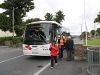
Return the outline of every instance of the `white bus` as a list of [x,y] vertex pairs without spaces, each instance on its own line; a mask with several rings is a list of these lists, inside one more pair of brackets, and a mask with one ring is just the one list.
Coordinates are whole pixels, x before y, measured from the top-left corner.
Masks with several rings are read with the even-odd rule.
[[60,31],[61,25],[58,23],[54,21],[36,21],[38,22],[33,22],[26,25],[24,31],[24,35],[23,40],[24,38],[23,43],[23,51],[24,55],[28,55],[41,56],[50,56],[50,52],[49,49],[51,41],[54,39],[57,41],[58,39],[58,34]]

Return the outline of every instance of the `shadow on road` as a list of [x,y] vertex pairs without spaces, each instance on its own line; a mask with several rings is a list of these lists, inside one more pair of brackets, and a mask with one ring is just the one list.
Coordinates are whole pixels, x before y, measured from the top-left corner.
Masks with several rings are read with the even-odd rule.
[[27,60],[39,60],[37,61],[41,60],[39,61],[44,60],[50,60],[50,56],[27,56]]

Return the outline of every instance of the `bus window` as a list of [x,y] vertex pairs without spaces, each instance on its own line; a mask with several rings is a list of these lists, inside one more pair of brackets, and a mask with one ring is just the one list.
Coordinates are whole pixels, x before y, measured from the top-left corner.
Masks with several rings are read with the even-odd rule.
[[39,31],[38,33],[41,40],[45,41],[46,40],[46,36],[44,32],[43,31]]
[[[25,35],[27,36],[25,36],[28,40],[28,41],[33,43],[34,42],[40,43],[38,42],[45,43],[50,43],[50,40],[49,29],[51,25],[52,24],[35,24],[33,25],[28,25],[26,28],[26,34]],[[26,40],[26,39],[25,38],[25,40]]]

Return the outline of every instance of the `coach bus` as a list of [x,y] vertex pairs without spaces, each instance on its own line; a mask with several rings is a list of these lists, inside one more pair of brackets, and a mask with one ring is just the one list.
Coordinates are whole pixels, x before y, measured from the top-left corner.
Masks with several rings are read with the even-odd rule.
[[50,52],[49,49],[51,41],[54,39],[57,41],[58,39],[58,35],[59,37],[58,33],[61,33],[60,28],[61,30],[61,25],[58,23],[54,21],[36,21],[38,22],[33,22],[26,25],[24,30],[23,43],[23,51],[24,55],[28,55],[41,56],[50,56]]

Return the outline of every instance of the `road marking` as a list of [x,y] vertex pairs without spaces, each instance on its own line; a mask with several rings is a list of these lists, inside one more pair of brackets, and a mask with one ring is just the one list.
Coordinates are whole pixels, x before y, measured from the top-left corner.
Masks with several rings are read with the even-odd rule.
[[0,62],[0,64],[11,60],[24,56],[25,55],[19,55],[21,56],[17,56],[6,60]]
[[38,71],[32,75],[38,75],[46,69],[50,64],[49,62],[47,65],[46,65]]

